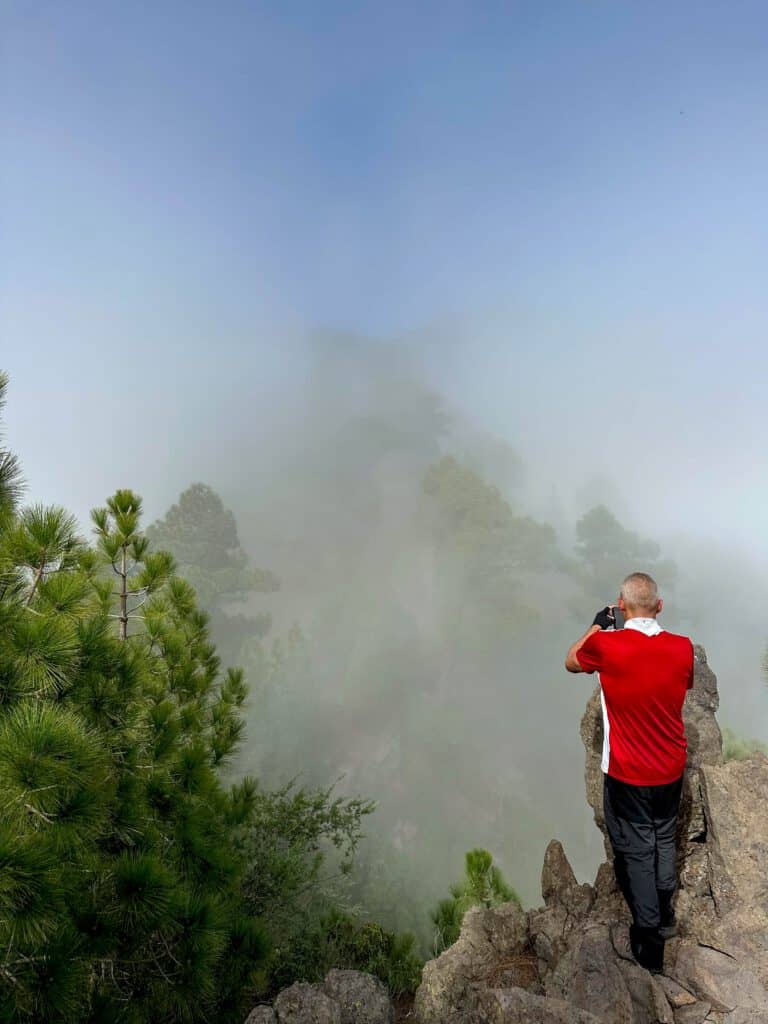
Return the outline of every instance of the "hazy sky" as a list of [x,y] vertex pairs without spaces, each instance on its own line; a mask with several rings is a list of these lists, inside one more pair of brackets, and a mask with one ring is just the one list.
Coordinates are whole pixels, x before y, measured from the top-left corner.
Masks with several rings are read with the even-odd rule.
[[457,404],[518,447],[567,490],[592,473],[613,472],[638,515],[668,529],[734,537],[741,547],[768,554],[765,396],[768,256],[768,9],[763,2],[451,2],[258,2],[35,2],[6,0],[0,4],[0,198],[2,218],[0,364],[13,375],[8,428],[36,495],[84,511],[120,483],[134,486],[159,504],[207,467],[233,437],[268,446],[268,410],[280,406],[301,366],[300,332],[320,325],[403,339]]

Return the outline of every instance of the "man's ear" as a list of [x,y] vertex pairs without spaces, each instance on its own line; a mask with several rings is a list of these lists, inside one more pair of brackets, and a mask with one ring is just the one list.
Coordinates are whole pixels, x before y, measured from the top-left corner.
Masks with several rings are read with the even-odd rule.
[[656,613],[657,614],[661,613],[663,606],[663,599],[660,598],[658,601]]
[[624,614],[626,611],[626,604],[623,597],[619,596],[617,604],[618,609]]

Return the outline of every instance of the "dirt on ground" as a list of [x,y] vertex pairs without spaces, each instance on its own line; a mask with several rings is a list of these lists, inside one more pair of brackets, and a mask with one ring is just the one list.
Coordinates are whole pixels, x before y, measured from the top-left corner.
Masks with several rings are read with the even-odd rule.
[[401,1022],[408,1022],[408,1024],[413,1024],[414,1020],[413,1010],[414,998],[412,994],[396,997],[393,1001],[395,1009],[395,1020],[396,1024],[401,1024]]

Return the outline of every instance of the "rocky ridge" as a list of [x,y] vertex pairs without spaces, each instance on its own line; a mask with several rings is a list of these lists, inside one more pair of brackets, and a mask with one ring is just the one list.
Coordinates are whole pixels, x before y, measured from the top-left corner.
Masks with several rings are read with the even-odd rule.
[[[585,778],[587,799],[605,839],[606,856],[592,884],[578,884],[562,845],[554,839],[546,850],[542,874],[542,907],[525,912],[515,903],[467,912],[458,941],[425,967],[411,1018],[419,1024],[768,1024],[768,758],[758,753],[748,760],[723,763],[721,735],[715,716],[719,701],[716,678],[708,666],[704,649],[695,646],[695,679],[683,708],[689,751],[677,837],[680,889],[675,903],[680,933],[666,944],[664,975],[653,976],[636,964],[628,952],[629,912],[615,882],[602,807],[602,719],[598,688],[590,698],[580,726],[586,753]],[[350,971],[331,971],[323,985],[295,985],[279,995],[273,1007],[257,1007],[246,1024],[393,1024],[394,1014],[383,986],[376,979]]]
[[627,950],[630,915],[615,882],[602,808],[602,719],[598,690],[592,695],[580,726],[586,750],[585,781],[588,801],[605,839],[607,860],[599,868],[593,884],[578,884],[561,844],[553,840],[546,851],[542,875],[543,907],[526,912],[512,904],[490,909],[475,908],[466,915],[458,942],[426,966],[414,1005],[418,1024],[703,1024],[768,1024],[768,758],[758,754],[745,761],[723,763],[721,738],[715,715],[718,705],[717,680],[708,666],[704,649],[695,647],[695,679],[684,709],[689,756],[678,828],[679,891],[676,906],[680,934],[667,943],[664,975],[653,976],[635,964]]
[[254,1009],[247,1019],[245,1024],[394,1024],[394,1011],[385,986],[376,978],[368,974],[351,970],[331,970],[322,984],[295,983],[277,996],[273,1006],[260,1006]]

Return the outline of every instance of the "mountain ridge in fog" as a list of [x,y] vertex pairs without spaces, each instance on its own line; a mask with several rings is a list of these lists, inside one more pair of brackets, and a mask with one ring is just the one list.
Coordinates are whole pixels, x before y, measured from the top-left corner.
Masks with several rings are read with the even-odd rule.
[[[272,638],[286,637],[296,622],[302,633],[296,660],[270,680],[261,654],[252,665],[251,747],[242,767],[268,767],[275,783],[295,774],[321,784],[343,773],[343,787],[379,800],[361,883],[360,901],[375,906],[371,877],[405,888],[398,913],[420,892],[420,908],[442,895],[470,846],[487,845],[526,901],[535,898],[542,847],[554,835],[565,835],[578,873],[588,876],[598,853],[580,796],[582,760],[577,724],[591,688],[564,677],[561,654],[601,604],[612,599],[622,574],[642,566],[619,563],[598,593],[579,557],[575,507],[621,500],[610,477],[583,484],[579,493],[558,497],[558,481],[545,480],[510,443],[476,427],[432,387],[421,369],[396,344],[367,345],[353,335],[314,337],[297,418],[273,438],[266,471],[259,453],[243,448],[226,456],[238,470],[224,491],[253,564],[274,571],[282,583],[279,592],[251,599],[252,608],[273,618]],[[704,552],[692,559],[683,543],[662,547],[664,557],[681,551],[674,580],[658,580],[667,595],[666,626],[688,630],[706,646],[722,680],[727,714],[729,661],[743,670],[729,704],[761,709],[760,626],[739,612],[730,617],[707,600],[712,582]],[[527,565],[507,547],[513,537],[525,538],[523,550],[540,541],[551,530],[540,560]],[[420,928],[412,917],[390,921],[382,901],[378,916],[394,926]],[[618,529],[641,537],[652,532],[626,520]]]

